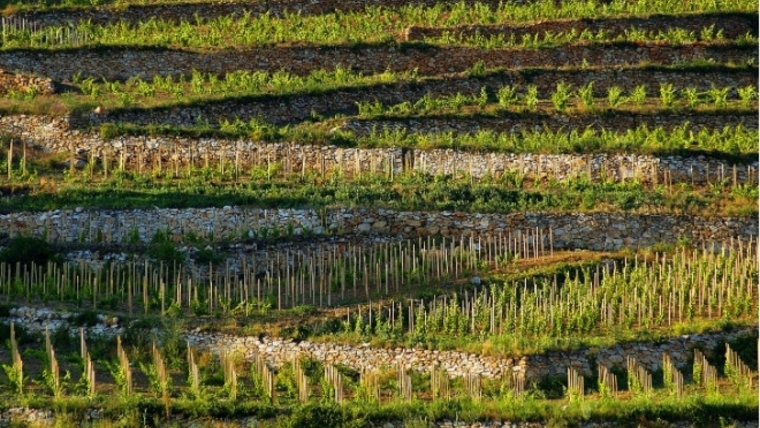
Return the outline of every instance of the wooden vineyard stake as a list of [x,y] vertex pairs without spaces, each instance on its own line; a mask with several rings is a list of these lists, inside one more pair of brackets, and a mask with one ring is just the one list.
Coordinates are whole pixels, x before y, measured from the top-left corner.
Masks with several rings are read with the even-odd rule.
[[299,402],[303,404],[307,403],[309,399],[309,385],[308,378],[301,364],[301,355],[296,355],[292,361],[295,378],[298,390],[298,394]]
[[224,375],[225,385],[229,390],[230,399],[234,401],[237,396],[237,374],[235,370],[234,364],[234,360],[230,356],[225,349],[221,348],[220,351],[220,361]]
[[618,387],[617,376],[612,372],[605,366],[600,363],[597,365],[598,375],[598,384],[600,395],[604,398],[612,398],[616,396],[618,391]]
[[117,356],[124,379],[124,392],[127,396],[131,395],[132,391],[132,373],[129,361],[125,351],[122,345],[120,336],[117,336]]
[[525,390],[525,376],[523,371],[514,371],[510,370],[503,373],[501,379],[504,393],[509,394],[509,398],[515,399],[521,396]]
[[15,384],[15,386],[19,395],[23,395],[23,382],[24,378],[23,373],[23,363],[18,348],[18,344],[16,339],[14,322],[11,320],[10,329],[10,344],[12,361],[12,366]]
[[643,394],[646,395],[650,393],[652,389],[652,376],[644,367],[640,365],[634,357],[626,356],[626,363],[628,379],[628,389],[632,394],[637,395]]
[[365,398],[367,402],[380,403],[380,385],[379,376],[377,372],[371,370],[363,366],[359,373],[360,375],[360,384],[363,390],[366,395]]
[[669,394],[676,396],[678,398],[682,398],[684,394],[683,375],[674,365],[671,358],[667,353],[663,353],[663,379],[664,385]]
[[152,355],[154,367],[157,375],[161,391],[161,398],[165,408],[165,417],[168,419],[170,415],[169,379],[167,373],[165,364],[160,352],[157,347],[155,342],[152,343]]
[[188,376],[190,383],[190,389],[192,394],[196,397],[198,397],[200,393],[200,386],[199,369],[196,360],[194,352],[188,341],[187,346]]
[[480,375],[470,372],[468,372],[464,377],[465,390],[468,395],[473,401],[478,402],[481,400],[482,395],[481,384],[481,380]]
[[411,376],[408,374],[403,366],[398,366],[397,371],[397,380],[399,388],[399,396],[405,401],[412,401],[413,397],[413,393]]
[[430,369],[431,383],[431,394],[434,399],[440,399],[448,401],[450,398],[450,383],[448,373],[442,367],[433,367]]
[[343,400],[343,383],[342,376],[338,370],[334,365],[330,364],[326,364],[324,370],[325,380],[331,385],[333,394],[333,400],[338,404],[342,404]]
[[271,403],[274,404],[276,400],[275,379],[275,373],[266,362],[262,355],[257,352],[254,359],[254,366],[261,380],[264,392]]
[[705,388],[707,392],[715,392],[717,389],[717,370],[714,366],[710,365],[702,352],[698,349],[694,349],[693,381],[698,383]]
[[583,400],[585,389],[584,383],[585,381],[582,375],[574,368],[568,366],[567,371],[567,384],[568,382],[567,393],[568,397],[571,402],[574,401]]
[[52,384],[51,386],[55,397],[59,398],[61,394],[60,373],[58,362],[51,341],[49,328],[46,325],[45,330],[45,343],[46,353],[48,360],[50,373]]
[[7,156],[7,177],[9,181],[12,179],[12,173],[13,151],[13,139],[11,139],[9,144],[9,148]]
[[750,367],[743,362],[738,354],[731,349],[729,344],[726,344],[726,359],[725,374],[736,387],[739,392],[746,391],[752,391],[757,380],[757,373],[750,369]]

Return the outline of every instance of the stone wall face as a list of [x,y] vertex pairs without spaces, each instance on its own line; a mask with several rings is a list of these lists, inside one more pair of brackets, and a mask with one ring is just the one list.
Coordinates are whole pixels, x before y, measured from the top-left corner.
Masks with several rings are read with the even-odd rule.
[[183,167],[189,162],[201,166],[207,153],[212,164],[218,164],[220,156],[232,163],[237,157],[241,170],[256,165],[279,164],[285,174],[299,173],[303,170],[324,173],[339,170],[350,176],[365,172],[384,172],[391,165],[395,173],[411,170],[424,171],[434,175],[466,172],[479,179],[487,174],[498,176],[508,172],[517,172],[532,178],[563,180],[581,175],[594,180],[605,179],[617,181],[635,179],[648,183],[664,181],[666,177],[673,182],[705,183],[725,179],[733,180],[734,172],[738,183],[758,183],[758,162],[736,166],[727,162],[704,157],[656,156],[628,154],[561,155],[459,152],[451,149],[426,150],[393,148],[383,149],[367,149],[304,145],[284,143],[263,143],[251,140],[236,140],[198,139],[175,137],[120,137],[105,141],[99,135],[71,129],[68,118],[51,118],[39,116],[0,116],[0,128],[31,145],[40,147],[54,153],[71,153],[72,149],[82,159],[89,160],[90,154],[97,159],[108,159],[112,169],[120,162],[123,154],[125,164],[132,168],[136,168],[139,155],[147,172],[161,156],[164,170]]
[[[510,357],[493,357],[454,351],[436,351],[408,348],[379,349],[375,348],[361,348],[328,342],[316,343],[305,341],[297,342],[274,338],[240,337],[217,334],[213,335],[188,335],[187,339],[193,345],[214,350],[223,348],[229,352],[239,352],[244,354],[248,360],[253,360],[256,354],[262,355],[275,366],[291,361],[299,354],[310,356],[320,361],[346,365],[355,369],[390,369],[400,366],[422,372],[428,372],[431,367],[441,366],[453,377],[460,377],[470,373],[489,378],[500,378],[502,374],[515,372],[522,373],[528,382],[547,377],[564,377],[568,367],[574,367],[589,376],[597,372],[593,360],[610,368],[625,368],[625,356],[635,357],[642,366],[651,371],[661,369],[662,353],[668,353],[676,367],[684,367],[692,356],[694,347],[705,350],[710,354],[721,341],[728,341],[753,333],[747,330],[735,332],[687,335],[669,339],[662,343],[628,343],[607,348],[600,348],[597,352],[586,350],[567,352],[558,352],[514,358]],[[715,352],[725,352],[721,348]]]
[[[708,356],[726,351],[718,345],[740,338],[757,336],[757,329],[740,329],[735,331],[685,335],[670,338],[659,343],[645,342],[630,342],[612,346],[563,352],[553,352],[519,357],[482,355],[456,351],[440,351],[410,348],[378,348],[326,342],[297,341],[270,337],[236,336],[217,333],[185,332],[183,336],[191,346],[217,353],[221,348],[230,353],[241,353],[249,361],[254,359],[256,354],[261,355],[271,364],[278,367],[291,361],[300,354],[328,363],[343,364],[358,370],[365,368],[372,370],[393,369],[399,366],[426,373],[432,367],[441,366],[451,377],[460,377],[470,373],[489,378],[497,378],[506,373],[518,372],[524,375],[528,382],[547,377],[565,377],[567,367],[573,367],[590,376],[596,372],[596,363],[600,363],[609,368],[625,369],[625,356],[635,357],[639,363],[651,372],[661,368],[662,354],[667,353],[677,367],[683,370],[690,361],[694,348],[701,349]],[[76,337],[79,333],[78,328],[70,326],[69,321],[76,314],[56,312],[47,308],[22,307],[10,309],[10,316],[2,321],[6,323],[12,322],[36,333],[43,333],[46,327],[54,331],[61,327],[69,327],[70,336]],[[125,333],[118,317],[105,316],[100,314],[96,326],[87,328],[86,335],[112,337]]]
[[417,69],[421,75],[434,75],[464,71],[482,59],[488,68],[552,67],[581,66],[586,63],[601,67],[613,67],[651,63],[667,65],[698,60],[713,61],[720,64],[731,62],[741,64],[751,60],[757,63],[757,48],[753,46],[694,43],[675,47],[662,43],[635,44],[627,43],[577,44],[550,49],[496,49],[488,50],[466,47],[450,47],[393,45],[344,47],[272,47],[241,50],[219,50],[204,52],[184,50],[141,48],[109,48],[42,50],[17,50],[0,52],[0,69],[40,74],[57,80],[67,80],[77,73],[84,77],[105,78],[109,80],[124,80],[136,76],[149,79],[155,75],[176,75],[187,73],[194,69],[200,72],[222,74],[236,70],[266,70],[272,72],[284,69],[294,74],[303,75],[316,70],[332,70],[339,66],[366,74],[375,74],[389,70],[398,72]]
[[[178,108],[119,110],[103,115],[87,115],[85,122],[93,124],[108,122],[141,124],[167,124],[193,126],[201,119],[213,124],[237,118],[247,121],[251,118],[260,118],[267,122],[279,125],[304,121],[315,112],[321,115],[331,116],[338,113],[352,115],[358,114],[357,102],[372,103],[378,101],[388,106],[408,101],[414,102],[428,94],[436,96],[454,95],[458,93],[465,95],[478,95],[484,86],[495,92],[503,86],[518,86],[518,94],[523,94],[529,84],[537,85],[540,98],[549,98],[559,82],[565,82],[577,89],[593,81],[593,89],[596,97],[606,97],[608,88],[616,86],[628,94],[638,85],[645,85],[651,96],[657,94],[660,84],[669,83],[679,92],[685,88],[692,87],[702,92],[708,91],[712,86],[737,88],[757,85],[757,71],[721,72],[691,72],[627,69],[623,70],[589,70],[557,71],[549,70],[538,73],[511,71],[483,78],[452,77],[391,85],[379,85],[349,90],[338,90],[321,94],[268,97],[264,96],[240,100],[210,101],[201,105]],[[737,89],[731,89],[729,97],[738,98]],[[599,109],[607,108],[606,101],[598,100]]]
[[282,232],[290,230],[296,235],[310,231],[319,234],[331,231],[339,233],[365,233],[374,232],[410,238],[430,235],[455,236],[481,236],[540,230],[548,249],[550,230],[554,249],[573,249],[612,250],[627,247],[640,247],[686,239],[693,243],[719,243],[734,238],[747,239],[758,234],[757,218],[713,218],[689,216],[609,213],[577,214],[559,213],[472,214],[456,212],[401,212],[382,209],[355,209],[345,208],[318,212],[314,210],[266,209],[227,207],[222,208],[128,210],[59,210],[39,213],[21,212],[0,215],[0,231],[13,235],[24,234],[43,236],[58,242],[96,242],[115,243],[124,242],[135,233],[146,243],[158,231],[166,231],[177,240],[191,231],[200,236],[221,238],[247,236],[263,229],[277,229]]

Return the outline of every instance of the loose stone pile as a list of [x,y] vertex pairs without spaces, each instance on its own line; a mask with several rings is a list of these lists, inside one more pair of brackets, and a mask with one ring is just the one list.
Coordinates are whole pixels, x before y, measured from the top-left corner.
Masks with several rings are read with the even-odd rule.
[[[68,328],[70,336],[79,336],[79,326],[74,325],[73,321],[77,318],[78,313],[72,312],[60,312],[45,307],[39,308],[22,306],[17,308],[12,308],[8,317],[4,322],[23,326],[27,330],[34,333],[44,333],[46,329],[52,332],[64,328]],[[103,314],[97,314],[97,323],[93,326],[86,327],[86,334],[90,337],[113,337],[124,333],[124,327],[120,325],[120,318],[117,316],[111,316]]]
[[27,75],[18,73],[12,73],[0,69],[0,95],[7,95],[13,91],[20,93],[33,93],[37,95],[49,95],[55,93],[55,85],[52,79]]

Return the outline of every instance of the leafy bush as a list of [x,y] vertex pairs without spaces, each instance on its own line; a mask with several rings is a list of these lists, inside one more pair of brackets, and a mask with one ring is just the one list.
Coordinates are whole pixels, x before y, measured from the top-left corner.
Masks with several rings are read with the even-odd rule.
[[43,265],[50,261],[59,261],[53,246],[41,238],[26,236],[19,236],[11,238],[6,246],[0,253],[0,262],[15,264],[19,262],[23,264],[30,263],[34,263],[38,265]]
[[556,90],[551,97],[552,102],[555,108],[558,112],[563,113],[566,111],[567,105],[572,97],[571,85],[562,81],[557,83]]
[[177,262],[178,264],[184,262],[186,257],[186,253],[178,249],[176,245],[170,238],[167,232],[158,230],[151,239],[151,242],[147,254],[154,259],[169,262]]
[[96,325],[98,321],[98,315],[96,311],[90,310],[84,310],[75,316],[72,321],[72,324],[83,327],[91,327]]
[[289,428],[313,428],[336,427],[340,427],[344,425],[344,421],[343,414],[338,406],[334,404],[307,404],[307,405],[297,408],[292,415],[285,426]]

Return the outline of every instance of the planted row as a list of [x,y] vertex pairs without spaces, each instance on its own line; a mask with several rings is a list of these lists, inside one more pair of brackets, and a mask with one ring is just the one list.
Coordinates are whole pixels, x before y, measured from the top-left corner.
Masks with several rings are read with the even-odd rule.
[[[465,108],[481,112],[495,111],[493,102],[498,101],[498,111],[537,111],[539,104],[538,85],[528,85],[524,92],[516,85],[506,85],[494,91],[487,87],[482,87],[479,95],[463,95],[459,93],[455,95],[437,97],[429,95],[413,102],[408,101],[390,106],[386,106],[379,102],[369,103],[357,102],[359,116],[366,119],[381,117],[407,117],[411,115],[424,115],[432,113],[460,112]],[[560,113],[566,113],[571,106],[580,111],[593,111],[600,108],[616,109],[631,101],[636,107],[641,108],[646,104],[648,109],[652,109],[652,99],[647,97],[647,85],[638,85],[627,97],[619,86],[608,87],[605,107],[594,95],[593,82],[576,89],[563,81],[557,83],[556,89],[549,98],[555,110]],[[721,88],[713,86],[710,90],[701,92],[696,87],[688,87],[678,92],[670,82],[659,86],[660,107],[667,109],[696,109],[704,105],[709,105],[717,110],[729,107],[729,94],[737,93],[741,100],[740,107],[750,109],[757,98],[757,88],[753,86],[738,88],[725,87]]]
[[[730,175],[707,186],[693,186],[686,182],[675,183],[666,173],[664,180],[653,186],[636,179],[625,182],[592,182],[582,176],[561,181],[536,177],[526,179],[522,173],[508,172],[486,175],[476,182],[462,169],[455,180],[450,174],[433,175],[417,172],[406,174],[368,174],[356,181],[346,181],[343,172],[334,169],[326,177],[313,170],[307,174],[293,173],[282,179],[274,179],[274,173],[281,174],[279,164],[269,166],[251,168],[246,180],[235,180],[234,171],[230,168],[220,175],[215,168],[182,170],[182,180],[175,180],[174,169],[167,165],[164,176],[158,177],[149,173],[115,172],[107,180],[89,173],[67,174],[67,182],[56,182],[45,178],[43,187],[36,184],[18,189],[22,196],[2,199],[0,206],[4,211],[35,210],[50,210],[83,206],[116,209],[144,208],[154,206],[172,208],[239,205],[266,208],[297,208],[339,206],[384,208],[403,211],[411,210],[458,211],[506,214],[523,211],[568,212],[628,212],[672,214],[746,216],[757,214],[757,206],[750,201],[757,196],[757,186],[741,183],[731,184]],[[20,181],[40,182],[36,175],[21,177]]]
[[4,32],[4,46],[29,46],[36,43],[40,46],[57,46],[95,43],[108,44],[141,44],[171,46],[264,45],[297,41],[324,44],[390,41],[409,26],[444,27],[479,24],[487,25],[552,19],[581,18],[698,12],[724,12],[728,9],[754,12],[755,8],[744,0],[735,3],[729,8],[704,1],[690,2],[688,6],[669,0],[645,6],[622,1],[607,3],[572,1],[557,5],[551,1],[544,0],[527,4],[513,5],[457,2],[452,4],[440,3],[433,6],[410,4],[395,8],[368,5],[363,11],[338,12],[315,15],[295,13],[286,11],[280,16],[276,14],[253,15],[241,6],[241,14],[205,19],[196,15],[195,22],[154,19],[132,25],[120,20],[104,26],[83,22],[77,27],[78,39],[60,37],[61,27],[43,27],[38,32],[14,31]]
[[[206,20],[196,18],[196,22],[153,19],[133,25],[121,21],[105,25],[95,25],[85,21],[73,28],[69,26],[39,26],[32,22],[21,28],[12,27],[2,33],[2,45],[3,49],[32,48],[57,48],[91,46],[163,46],[179,48],[203,48],[273,46],[282,44],[303,43],[318,45],[343,45],[393,42],[405,28],[403,20],[389,20],[387,11],[380,8],[369,8],[361,14],[357,13],[311,16],[304,16],[286,13],[282,19],[266,15],[253,16],[247,12],[240,16],[229,16]],[[700,29],[699,33],[682,28],[669,28],[665,31],[654,32],[634,27],[620,34],[610,34],[603,30],[593,32],[586,29],[579,31],[574,28],[570,31],[524,34],[519,39],[514,35],[453,35],[445,31],[440,37],[424,38],[426,44],[474,46],[484,49],[519,48],[534,49],[554,47],[575,43],[618,42],[661,42],[675,46],[698,42],[706,43],[732,41],[737,44],[756,44],[757,40],[750,31],[730,40],[724,39],[723,34],[711,26]]]

